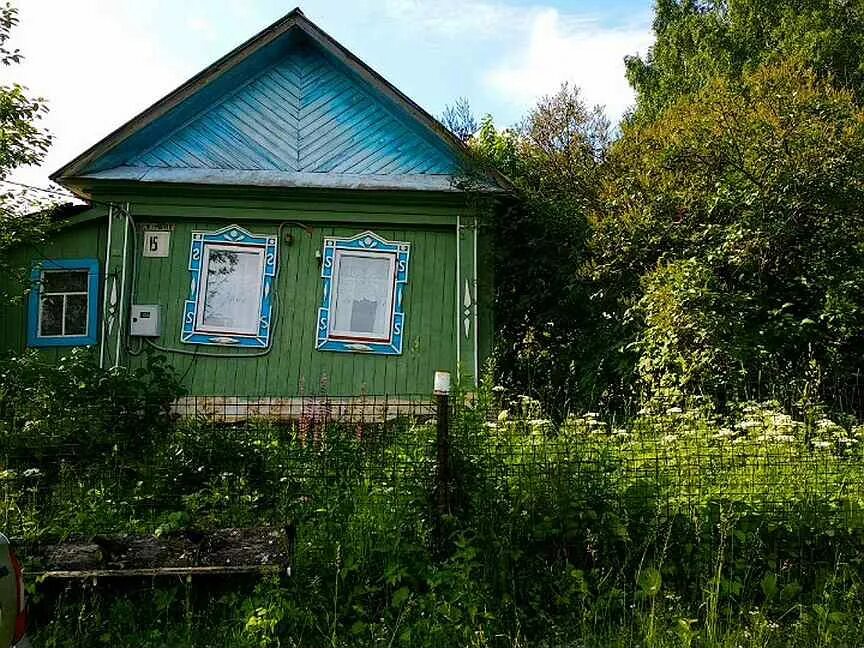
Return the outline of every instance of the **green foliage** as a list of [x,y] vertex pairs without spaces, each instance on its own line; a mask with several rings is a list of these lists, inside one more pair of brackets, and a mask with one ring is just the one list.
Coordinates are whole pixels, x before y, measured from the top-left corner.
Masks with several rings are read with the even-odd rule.
[[4,454],[23,462],[55,459],[71,452],[71,461],[76,454],[86,464],[103,454],[120,451],[134,453],[147,451],[155,437],[163,432],[170,421],[170,406],[183,392],[177,376],[162,356],[148,356],[146,365],[139,369],[100,369],[88,349],[75,349],[55,362],[48,363],[34,350],[19,356],[7,357],[0,366],[0,411],[3,415],[0,425],[0,446]]
[[[446,551],[435,550],[431,509],[434,427],[420,423],[366,430],[362,441],[354,429],[329,427],[310,436],[296,428],[259,420],[246,426],[220,428],[204,421],[177,423],[149,464],[150,475],[164,474],[166,481],[138,486],[142,499],[124,498],[139,473],[127,472],[103,494],[100,507],[89,510],[75,493],[67,493],[78,516],[62,516],[66,533],[123,530],[218,526],[292,521],[298,536],[291,577],[248,581],[156,585],[108,596],[95,589],[67,590],[61,599],[36,597],[34,645],[207,646],[630,646],[855,646],[864,638],[853,620],[864,607],[862,575],[864,429],[823,419],[801,422],[779,411],[776,404],[745,404],[726,417],[705,408],[646,413],[615,426],[593,414],[570,417],[558,427],[543,417],[537,401],[520,397],[499,412],[487,390],[457,408],[452,429],[455,484]],[[143,514],[158,493],[177,492],[176,511],[152,519]],[[134,454],[121,459],[134,465]]]
[[599,109],[587,109],[576,89],[565,86],[555,96],[543,98],[518,127],[499,131],[488,117],[470,140],[481,166],[492,166],[514,181],[516,197],[489,220],[495,243],[496,360],[502,383],[520,392],[538,397],[557,419],[579,408],[610,407],[630,413],[648,396],[672,403],[705,396],[720,406],[736,399],[776,397],[787,403],[825,401],[838,410],[849,406],[864,357],[862,341],[862,199],[864,120],[861,104],[864,6],[857,0],[797,0],[793,2],[664,0],[656,4],[655,44],[647,57],[627,59],[628,77],[637,92],[636,110],[611,132]]
[[513,129],[498,130],[488,116],[470,142],[481,169],[491,166],[508,176],[518,192],[518,200],[497,212],[485,223],[494,241],[496,336],[496,364],[504,382],[514,389],[540,397],[558,416],[574,405],[597,400],[609,381],[607,368],[602,362],[606,345],[614,344],[609,323],[594,306],[591,295],[597,289],[574,271],[582,265],[590,234],[588,213],[598,205],[600,182],[610,137],[609,124],[601,109],[586,106],[577,89],[565,85],[556,94],[543,98],[520,125]]
[[[44,99],[28,97],[25,88],[17,83],[0,84],[0,272],[17,274],[21,271],[10,262],[9,251],[22,243],[31,244],[41,241],[49,218],[41,211],[45,206],[44,201],[28,192],[14,189],[2,182],[12,171],[21,166],[39,164],[51,143],[51,137],[38,126],[47,109]],[[12,29],[17,23],[17,10],[9,1],[0,6],[0,70],[18,63],[22,57],[20,51],[10,49],[8,43]],[[12,295],[0,295],[3,299],[9,299]]]
[[[24,87],[17,84],[0,86],[0,153],[0,179],[16,167],[39,162],[50,144],[51,139],[34,124],[45,114],[46,108],[43,100],[27,98]],[[12,6],[10,1],[0,8],[0,66],[10,66],[18,63],[23,58],[19,51],[9,49],[8,44],[12,29],[17,23],[17,9]]]
[[710,269],[694,259],[683,259],[660,266],[642,279],[642,296],[630,315],[641,318],[642,322],[632,348],[638,353],[637,372],[649,399],[658,399],[661,406],[682,405],[681,398],[696,394],[720,395],[735,389],[741,382],[740,368],[735,362],[734,344],[741,336],[740,321],[729,316],[739,311],[730,298],[719,290],[717,279]]
[[654,32],[656,40],[646,58],[636,56],[627,58],[627,76],[637,93],[637,118],[650,121],[660,116],[664,109],[681,97],[699,91],[718,77],[734,80],[764,64],[790,58],[807,62],[816,73],[850,90],[860,101],[864,78],[864,6],[857,0],[661,0],[655,4]]
[[[716,79],[698,94],[679,100],[652,123],[628,125],[610,153],[611,171],[605,184],[605,205],[595,216],[590,268],[596,281],[617,298],[619,310],[639,301],[629,333],[621,333],[624,341],[636,342],[640,375],[656,388],[665,380],[701,393],[743,396],[742,385],[760,381],[772,390],[788,384],[815,360],[827,385],[841,384],[861,366],[862,297],[861,282],[864,225],[859,207],[864,197],[864,116],[850,93],[838,90],[795,62],[760,68],[737,82]],[[673,374],[666,379],[658,374],[674,366]]]

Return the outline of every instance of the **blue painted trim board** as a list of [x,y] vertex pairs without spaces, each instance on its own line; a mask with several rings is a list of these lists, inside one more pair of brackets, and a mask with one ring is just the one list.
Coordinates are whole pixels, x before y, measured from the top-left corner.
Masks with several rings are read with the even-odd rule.
[[[369,230],[350,238],[325,238],[322,260],[323,296],[317,319],[316,348],[321,351],[328,351],[390,355],[398,355],[402,353],[405,317],[403,297],[408,278],[408,268],[410,253],[410,244],[405,242],[387,241]],[[334,308],[334,288],[335,258],[339,250],[365,251],[394,257],[394,280],[393,311],[391,319],[389,339],[385,341],[357,340],[334,337],[331,315]]]
[[[86,346],[95,344],[97,340],[99,301],[99,261],[94,258],[83,258],[81,259],[63,259],[45,260],[36,265],[31,271],[31,287],[28,299],[27,346],[32,347]],[[48,337],[39,335],[39,308],[41,296],[42,275],[44,271],[54,271],[57,270],[88,270],[87,294],[88,298],[87,307],[87,334],[80,336],[54,336]]]
[[[181,342],[191,344],[226,346],[250,348],[265,348],[269,346],[272,328],[271,324],[275,303],[274,284],[277,268],[277,238],[272,236],[256,236],[237,225],[231,225],[215,232],[194,232],[192,236],[189,265],[191,277],[189,298],[185,302],[181,338]],[[198,304],[201,293],[205,288],[202,269],[204,263],[205,249],[208,244],[219,244],[255,248],[264,251],[264,259],[261,283],[260,308],[257,332],[251,335],[234,332],[215,333],[211,331],[206,331],[198,329]]]
[[424,174],[445,175],[456,173],[458,166],[452,154],[443,152],[441,145],[419,129],[413,120],[398,114],[374,88],[364,84],[323,52],[310,46],[294,46],[281,59],[274,62],[208,106],[192,119],[177,128],[160,133],[154,132],[151,146],[124,159],[121,165],[141,168],[206,169],[359,175]]

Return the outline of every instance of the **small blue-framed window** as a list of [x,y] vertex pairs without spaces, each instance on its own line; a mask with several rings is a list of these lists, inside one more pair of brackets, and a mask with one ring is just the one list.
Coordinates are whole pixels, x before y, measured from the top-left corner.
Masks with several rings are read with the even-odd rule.
[[214,232],[193,232],[189,265],[191,277],[189,298],[185,302],[181,339],[184,343],[210,345],[263,348],[268,348],[271,334],[271,317],[274,306],[274,286],[277,263],[277,240],[275,236],[254,235],[235,224]]
[[99,283],[99,263],[97,259],[86,258],[82,259],[63,259],[42,261],[31,271],[31,287],[28,304],[27,344],[31,347],[66,346],[83,346],[95,344],[97,339]]
[[351,238],[325,238],[322,263],[323,299],[318,313],[316,349],[330,351],[395,355],[402,354],[405,315],[403,305],[404,290],[407,284],[410,244],[405,242],[388,241],[368,231]]

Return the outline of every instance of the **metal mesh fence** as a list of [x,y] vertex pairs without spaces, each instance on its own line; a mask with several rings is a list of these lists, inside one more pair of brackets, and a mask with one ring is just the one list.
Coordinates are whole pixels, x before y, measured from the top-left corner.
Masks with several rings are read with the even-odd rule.
[[[408,512],[422,524],[434,517],[433,495],[439,474],[435,444],[441,442],[434,402],[428,397],[308,398],[296,399],[188,399],[175,404],[176,421],[151,439],[129,438],[111,445],[96,446],[40,439],[38,447],[26,443],[0,450],[0,523],[7,534],[20,538],[137,531],[150,532],[186,526],[223,527],[305,520],[331,506],[354,506],[360,497],[375,497],[385,506],[405,499]],[[528,413],[510,414],[468,403],[454,407],[448,436],[450,476],[448,508],[492,529],[518,520],[551,520],[554,524],[612,512],[625,521],[727,510],[782,520],[806,514],[815,520],[860,524],[864,499],[864,429],[823,419],[801,422],[767,408],[754,407],[727,423],[702,413],[673,411],[641,416],[618,428],[593,415],[572,417],[558,426]]]
[[67,434],[52,438],[50,430],[36,430],[26,421],[7,422],[6,440],[18,436],[18,442],[0,449],[0,526],[6,534],[19,539],[127,532],[150,532],[177,526],[220,527],[282,523],[294,519],[299,511],[362,480],[382,480],[409,475],[415,481],[427,478],[429,430],[434,428],[435,406],[430,397],[382,396],[341,397],[321,396],[285,399],[221,398],[212,397],[186,398],[173,404],[172,422],[147,439],[117,429],[104,443],[87,438],[88,428],[80,428],[81,443],[69,442]]

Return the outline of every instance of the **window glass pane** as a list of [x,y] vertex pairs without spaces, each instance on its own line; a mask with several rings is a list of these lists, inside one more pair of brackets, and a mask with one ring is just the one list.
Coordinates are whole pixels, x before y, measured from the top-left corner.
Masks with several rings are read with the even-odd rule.
[[68,295],[66,298],[66,303],[64,335],[85,335],[87,331],[87,295]]
[[332,326],[334,332],[362,335],[375,338],[389,338],[391,323],[390,309],[392,297],[393,282],[391,258],[381,256],[359,256],[341,253],[338,257],[337,282]]
[[61,294],[57,296],[52,296],[42,297],[41,302],[41,311],[40,318],[39,335],[44,336],[55,336],[62,335],[63,305],[64,298]]
[[259,250],[251,251],[227,250],[208,247],[209,260],[205,280],[204,302],[201,323],[201,327],[228,332],[252,334],[258,332],[259,326],[263,252]]
[[42,287],[42,293],[75,292],[86,292],[87,288],[88,270],[79,270],[77,271],[47,271],[43,272]]

